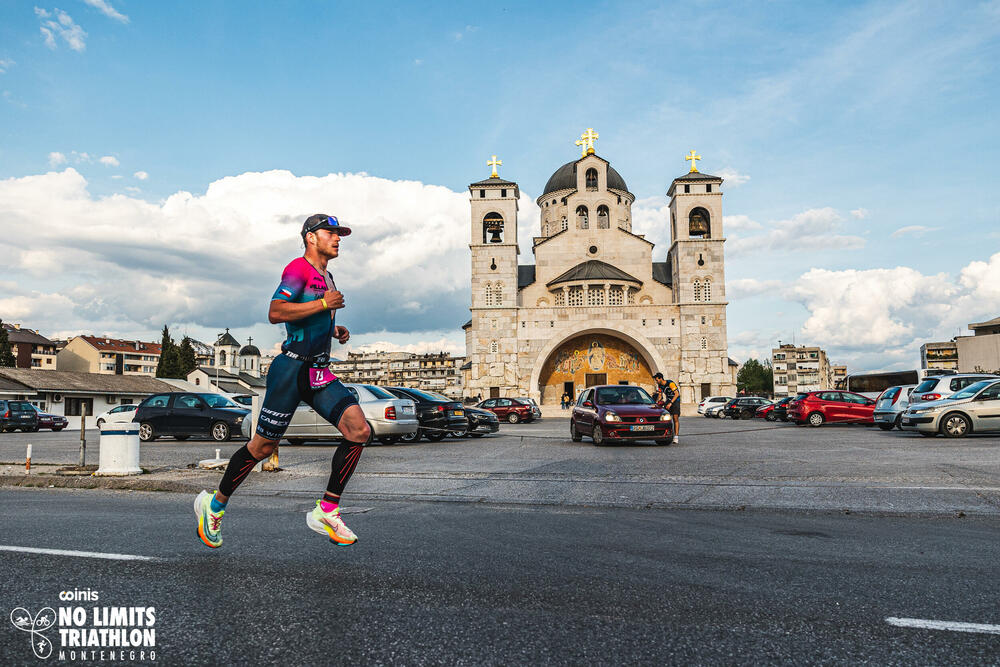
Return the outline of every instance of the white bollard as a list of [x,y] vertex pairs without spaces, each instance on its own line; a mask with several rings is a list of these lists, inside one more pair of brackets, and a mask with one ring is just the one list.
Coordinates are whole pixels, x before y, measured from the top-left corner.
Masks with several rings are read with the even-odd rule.
[[32,444],[28,444],[27,446],[26,459],[25,474],[30,475],[31,460],[32,450]]
[[215,457],[217,461],[218,460],[221,458],[220,455],[221,450],[220,448],[216,448],[215,453],[216,453]]
[[99,451],[99,468],[94,475],[102,476],[121,476],[141,474],[142,470],[139,464],[139,423],[105,423],[101,428]]

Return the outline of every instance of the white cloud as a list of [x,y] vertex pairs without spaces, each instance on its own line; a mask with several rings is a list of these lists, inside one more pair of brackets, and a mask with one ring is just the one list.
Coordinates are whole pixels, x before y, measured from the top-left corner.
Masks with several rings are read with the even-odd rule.
[[723,226],[727,236],[732,232],[737,232],[749,230],[758,230],[764,228],[761,224],[751,219],[745,215],[723,215]]
[[58,166],[67,162],[67,158],[63,153],[54,151],[48,154],[48,161],[50,166],[54,167]]
[[104,156],[99,159],[100,163],[106,166],[111,166],[116,167],[120,165],[119,160],[113,156]]
[[129,18],[116,10],[105,0],[83,0],[86,4],[99,10],[101,13],[110,18],[125,24],[129,23]]
[[864,208],[858,208],[850,211],[850,214],[856,219],[864,219],[868,217],[870,212]]
[[726,295],[730,300],[749,297],[780,288],[783,282],[779,280],[760,280],[752,278],[726,280]]
[[148,172],[142,171],[137,171],[132,175],[137,179],[143,181],[147,180],[149,176]]
[[734,169],[728,167],[718,171],[714,174],[722,178],[723,178],[727,186],[732,187],[737,187],[744,184],[750,180],[750,176],[746,174],[743,174]]
[[142,192],[141,188],[134,186],[126,186],[125,189],[128,192],[133,194],[137,194]]
[[925,233],[938,230],[940,228],[917,225],[912,225],[910,226],[905,226],[898,229],[891,234],[891,238],[900,238],[907,235],[919,236],[923,236]]
[[15,60],[0,58],[0,74],[6,73],[9,68],[15,64]]
[[811,247],[825,250],[836,249],[856,249],[864,247],[866,241],[862,237],[840,233],[842,226],[842,218],[834,209],[827,207],[818,209],[810,209],[795,215],[790,219],[768,223],[767,230],[764,234],[732,239],[727,243],[727,254],[733,256],[764,251],[787,252],[801,252],[801,243],[806,239]]
[[120,174],[116,174],[111,176],[111,178],[114,180],[120,180],[124,177]]
[[65,12],[57,8],[54,15],[50,12],[35,6],[35,12],[41,22],[40,31],[47,47],[54,50],[58,47],[56,37],[60,37],[74,51],[81,52],[85,50],[87,33]]

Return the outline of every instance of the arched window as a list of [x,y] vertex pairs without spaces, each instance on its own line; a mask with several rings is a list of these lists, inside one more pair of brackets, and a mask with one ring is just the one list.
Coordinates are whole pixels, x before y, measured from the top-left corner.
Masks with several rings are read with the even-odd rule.
[[695,236],[710,237],[710,216],[707,210],[701,207],[696,207],[689,213],[689,236]]
[[591,285],[588,291],[587,305],[592,306],[597,306],[604,305],[605,299],[605,291],[603,285]]
[[503,243],[504,222],[502,216],[496,212],[490,212],[483,218],[483,243]]
[[582,287],[571,287],[568,296],[568,306],[583,306],[583,291]]
[[498,341],[493,340],[495,341],[491,341],[489,350],[491,354],[495,354],[498,353],[498,347],[499,349]]
[[593,168],[589,168],[586,172],[585,177],[587,190],[598,190],[598,175],[597,170]]
[[597,208],[598,226],[599,229],[606,229],[610,228],[609,215],[609,210],[606,205],[602,205]]
[[499,306],[502,304],[503,292],[503,282],[495,282],[493,288],[494,295],[493,297],[494,305]]
[[577,222],[578,229],[589,229],[589,213],[587,207],[583,205],[579,205],[576,210]]
[[486,282],[484,287],[485,306],[493,306],[493,294],[492,283]]
[[226,360],[226,351],[221,349],[220,354],[220,366],[224,366],[223,367],[227,365]]
[[695,279],[693,283],[693,301],[702,301],[702,288],[700,280]]
[[711,290],[711,278],[706,278],[704,282],[704,289],[703,293],[704,301],[712,301]]
[[707,340],[704,336],[703,338],[702,336],[700,345],[702,350],[708,349],[707,348]]
[[561,221],[561,230],[566,230],[568,227],[568,221],[566,216],[562,216]]

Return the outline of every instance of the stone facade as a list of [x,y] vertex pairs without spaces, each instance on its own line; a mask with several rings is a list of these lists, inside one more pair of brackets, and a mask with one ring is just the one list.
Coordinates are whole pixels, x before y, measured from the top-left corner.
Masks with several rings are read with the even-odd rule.
[[603,159],[592,152],[556,170],[537,202],[541,210],[539,235],[533,239],[534,264],[518,265],[517,222],[518,184],[494,177],[470,185],[472,282],[471,319],[465,326],[467,357],[465,396],[529,396],[544,404],[556,404],[564,391],[578,392],[591,384],[626,382],[653,389],[651,374],[659,371],[679,382],[684,409],[693,410],[702,396],[732,394],[735,388],[727,354],[726,311],[720,178],[696,172],[675,179],[669,190],[671,245],[663,261],[654,262],[654,244],[632,231],[631,204],[635,201],[621,176]]

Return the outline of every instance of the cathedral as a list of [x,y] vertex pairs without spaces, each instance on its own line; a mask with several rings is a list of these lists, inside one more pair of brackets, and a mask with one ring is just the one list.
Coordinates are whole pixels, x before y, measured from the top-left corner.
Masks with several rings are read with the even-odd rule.
[[653,390],[652,375],[658,371],[679,384],[684,413],[692,412],[701,398],[711,395],[735,395],[735,363],[728,358],[721,178],[698,172],[695,151],[688,156],[690,170],[669,184],[670,246],[660,262],[653,243],[633,231],[631,207],[635,199],[622,176],[594,150],[595,131],[588,129],[577,143],[583,155],[555,170],[536,201],[541,210],[539,235],[532,240],[533,263],[519,263],[517,227],[519,184],[499,178],[496,155],[487,164],[493,168],[490,178],[469,185],[471,212],[471,320],[464,325],[467,353],[465,395],[488,397],[532,397],[542,405],[556,405],[565,391],[575,399],[581,389],[596,384],[635,384]]

